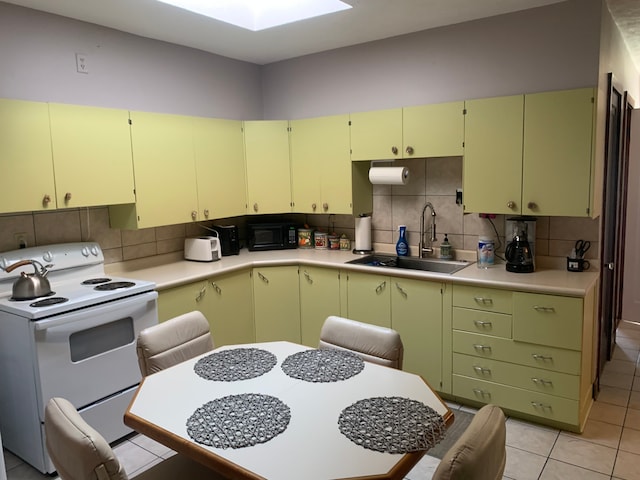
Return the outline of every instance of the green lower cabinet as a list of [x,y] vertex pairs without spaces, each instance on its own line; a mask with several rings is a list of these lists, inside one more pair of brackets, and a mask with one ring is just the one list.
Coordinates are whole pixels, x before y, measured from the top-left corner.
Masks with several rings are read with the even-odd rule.
[[206,316],[208,312],[207,305],[207,281],[199,281],[180,286],[159,291],[158,302],[158,317],[160,322],[162,322],[179,315],[192,311],[197,310],[201,312]]
[[298,266],[275,266],[273,267],[255,267],[252,272],[254,317],[255,321],[255,338],[256,342],[287,341],[301,343],[300,318],[300,304],[298,270]]
[[299,266],[300,318],[302,344],[312,347],[317,347],[322,326],[327,317],[333,315],[340,316],[340,274],[339,270],[305,266]]
[[390,328],[391,326],[391,316],[390,277],[379,275],[354,272],[347,272],[347,317],[354,320]]
[[403,370],[421,375],[434,389],[441,390],[443,385],[442,356],[443,340],[442,336],[443,286],[439,283],[394,277],[390,278],[392,328],[400,333],[404,347]]

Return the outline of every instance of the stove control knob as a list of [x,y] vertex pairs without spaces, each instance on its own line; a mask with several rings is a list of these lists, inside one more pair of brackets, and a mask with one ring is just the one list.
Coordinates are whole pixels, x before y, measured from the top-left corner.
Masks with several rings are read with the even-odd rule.
[[97,257],[99,255],[98,248],[96,246],[92,246],[91,249],[91,254],[92,254]]
[[89,249],[87,247],[83,247],[81,251],[81,252],[84,257],[88,257],[90,254]]
[[49,263],[53,261],[53,255],[50,251],[46,251],[43,255],[43,260],[48,263]]

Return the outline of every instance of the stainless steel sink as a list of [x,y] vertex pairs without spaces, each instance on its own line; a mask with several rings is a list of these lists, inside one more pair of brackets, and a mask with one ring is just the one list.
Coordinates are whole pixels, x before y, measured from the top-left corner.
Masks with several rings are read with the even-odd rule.
[[369,255],[347,262],[349,264],[355,264],[379,267],[393,268],[415,270],[440,273],[448,274],[452,274],[470,265],[470,262],[435,259],[428,259],[412,257],[405,257],[385,255]]

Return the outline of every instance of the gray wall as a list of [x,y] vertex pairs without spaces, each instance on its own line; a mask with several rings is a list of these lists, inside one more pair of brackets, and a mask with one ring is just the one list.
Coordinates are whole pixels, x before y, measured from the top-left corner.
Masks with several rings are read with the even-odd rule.
[[267,65],[263,70],[265,119],[299,118],[439,102],[597,85],[598,80],[601,4],[600,0],[571,0],[558,4],[421,32],[404,36],[316,54]]
[[[0,2],[0,97],[30,100],[100,106],[137,110],[237,119],[262,119],[262,97],[259,66],[222,57],[196,50],[148,39],[106,28]],[[89,74],[76,73],[75,53],[88,54]]]

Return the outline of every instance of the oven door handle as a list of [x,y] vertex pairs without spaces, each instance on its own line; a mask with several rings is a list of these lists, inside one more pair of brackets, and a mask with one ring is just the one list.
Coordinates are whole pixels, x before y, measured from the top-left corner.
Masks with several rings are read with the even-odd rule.
[[[96,317],[105,311],[113,309],[118,310],[126,308],[130,305],[144,303],[157,299],[158,295],[156,291],[151,291],[121,299],[95,306],[90,306],[84,309],[74,311],[70,313],[53,316],[52,317],[34,321],[34,327],[36,331],[41,331],[81,321],[87,322],[91,317]],[[89,309],[91,311],[90,318],[88,319],[86,314]]]

